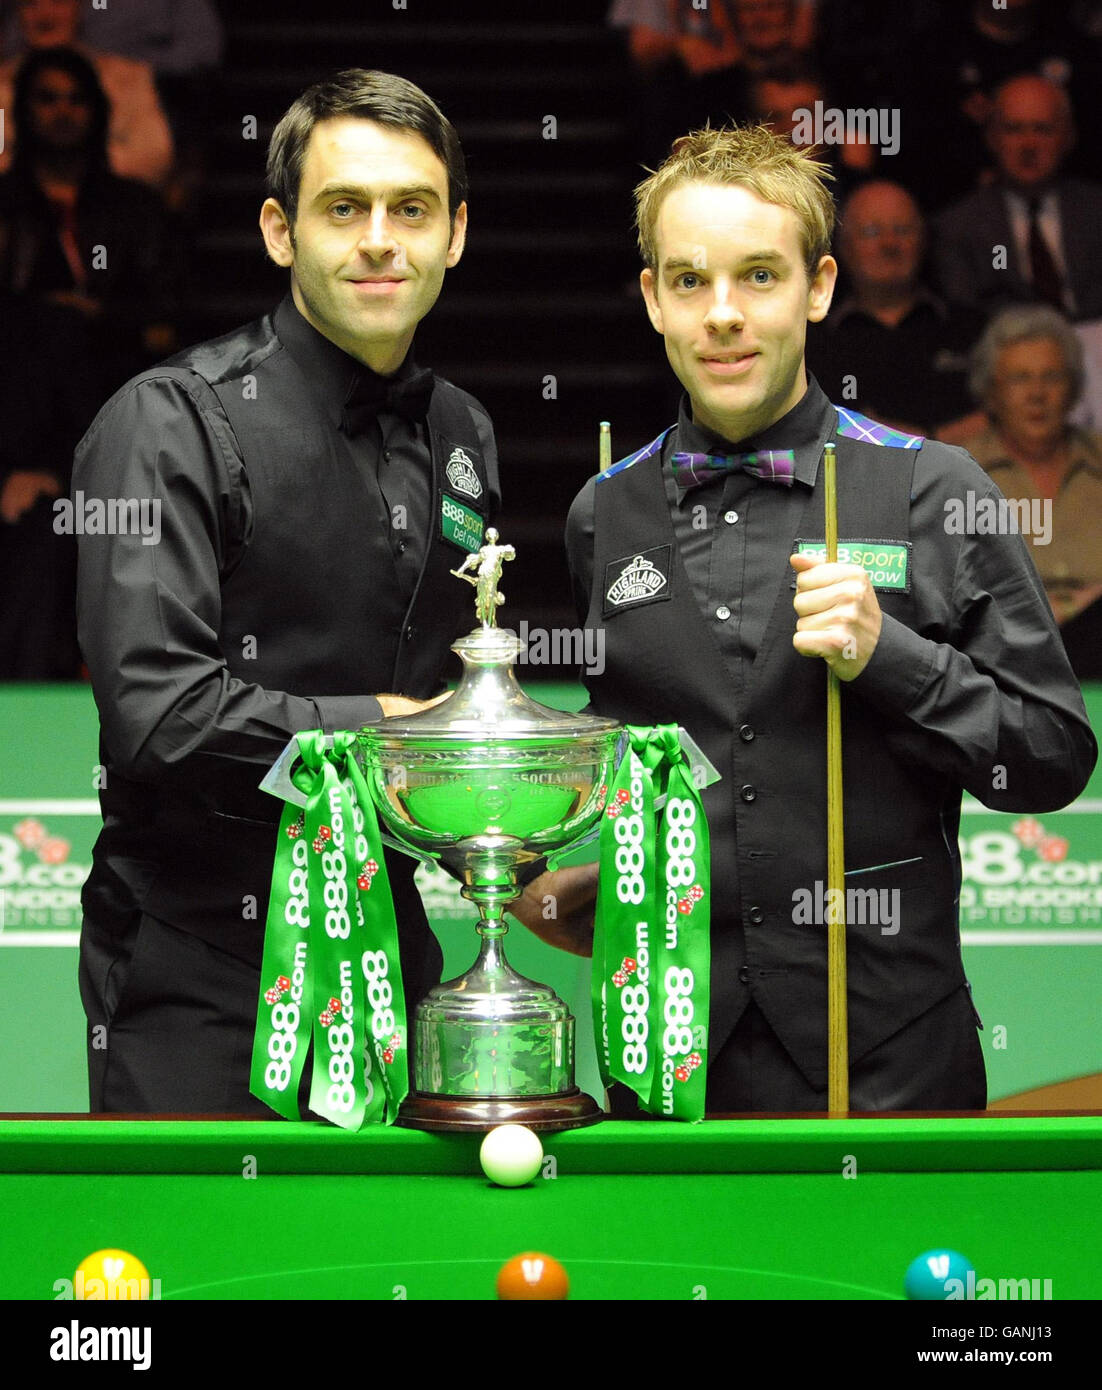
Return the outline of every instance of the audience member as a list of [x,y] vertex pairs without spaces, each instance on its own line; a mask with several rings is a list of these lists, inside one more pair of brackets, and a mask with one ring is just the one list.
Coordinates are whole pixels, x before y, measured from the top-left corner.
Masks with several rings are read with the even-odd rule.
[[848,290],[823,324],[809,324],[806,361],[832,402],[852,405],[858,410],[908,433],[938,437],[952,443],[982,427],[983,414],[974,410],[968,388],[969,354],[984,325],[977,311],[948,306],[923,283],[920,274],[925,246],[925,225],[915,199],[900,185],[878,179],[860,186],[843,205],[837,250]]
[[[138,179],[157,189],[164,185],[171,172],[174,156],[172,135],[154,84],[150,65],[83,45],[78,38],[81,27],[81,0],[18,0],[19,31],[29,53],[62,46],[77,49],[93,66],[110,105],[109,152],[111,169],[118,177]],[[11,120],[13,86],[22,59],[16,55],[0,63],[0,106],[9,112],[4,148],[0,153],[0,173],[9,167],[18,136],[18,111]]]
[[[819,73],[804,58],[795,60],[748,79],[746,111],[751,124],[765,123],[778,134],[788,135],[795,143],[814,143],[817,109],[836,111],[841,109],[829,98]],[[839,123],[831,122],[830,138],[821,143],[816,151],[818,159],[830,168],[833,180],[832,192],[837,202],[843,202],[850,192],[872,175],[880,162],[882,133],[844,119]]]
[[89,371],[86,346],[71,312],[0,292],[0,521],[0,680],[74,680],[80,672],[75,615],[76,536],[55,528],[54,500],[68,495],[73,451],[101,404]]
[[934,249],[940,288],[951,301],[978,306],[989,315],[1015,302],[1044,301],[1076,320],[1102,318],[1102,185],[1064,176],[1061,169],[1075,137],[1070,104],[1065,90],[1042,78],[1022,75],[1007,82],[996,92],[987,135],[999,168],[998,182],[973,192],[938,217]]
[[173,270],[167,217],[158,197],[139,182],[117,178],[107,167],[107,100],[88,61],[74,50],[54,49],[34,52],[21,67],[16,87],[14,112],[22,132],[10,172],[0,177],[0,289],[65,306],[76,313],[86,334],[105,395],[127,378],[175,348],[171,323]]
[[976,400],[982,403],[990,422],[987,428],[963,443],[1009,500],[1030,503],[1030,512],[1020,509],[1022,520],[1028,519],[1032,555],[1057,620],[1074,671],[1080,680],[1102,678],[1102,434],[1077,429],[1068,420],[1083,383],[1082,350],[1077,334],[1054,309],[1039,305],[1010,308],[993,320],[974,351],[971,383]]
[[[150,65],[157,77],[188,74],[212,69],[220,65],[224,44],[223,27],[213,0],[110,0],[100,8],[85,6],[81,32],[85,41],[96,51],[123,56]],[[0,50],[6,57],[23,55],[26,45],[14,5],[0,32]],[[54,37],[53,43],[64,42]]]
[[1066,93],[1081,129],[1090,130],[1099,113],[1098,86],[1099,67],[1096,46],[1082,40],[1069,21],[1065,0],[1010,0],[998,5],[989,0],[972,0],[968,3],[946,6],[942,21],[915,54],[915,69],[924,83],[929,127],[952,125],[952,139],[936,143],[943,204],[954,200],[994,175],[987,135],[997,91],[1015,76],[1033,75],[1054,83]]
[[749,84],[759,76],[788,65],[812,43],[817,0],[710,0],[704,9],[689,0],[614,0],[608,15],[609,26],[627,30],[627,50],[638,75],[639,99],[636,108],[640,154],[646,164],[658,164],[668,152],[671,142],[689,126],[720,125],[751,116]]

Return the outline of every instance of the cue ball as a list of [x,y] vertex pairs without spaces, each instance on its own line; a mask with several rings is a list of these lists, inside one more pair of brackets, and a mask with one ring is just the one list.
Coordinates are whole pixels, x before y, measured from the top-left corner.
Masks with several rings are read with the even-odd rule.
[[517,1187],[531,1182],[539,1172],[543,1158],[543,1149],[539,1137],[528,1128],[515,1124],[506,1124],[494,1128],[487,1133],[480,1148],[480,1162],[486,1176],[495,1184],[504,1187]]
[[499,1271],[496,1283],[498,1298],[505,1301],[552,1301],[567,1300],[569,1293],[569,1282],[565,1271],[560,1263],[550,1256],[540,1252],[524,1252],[510,1259]]
[[927,1301],[944,1301],[948,1298],[944,1283],[950,1279],[959,1280],[966,1289],[968,1272],[975,1273],[974,1266],[960,1253],[947,1249],[934,1249],[926,1252],[914,1259],[908,1267],[904,1281],[904,1289],[908,1299]]
[[[142,1299],[149,1299],[149,1274],[143,1263],[132,1254],[120,1249],[108,1248],[94,1252],[80,1262],[74,1280],[74,1299],[127,1299],[132,1296],[125,1281],[146,1281],[138,1286],[139,1292],[133,1296]],[[117,1281],[123,1281],[122,1288]],[[101,1281],[98,1285],[91,1281]]]

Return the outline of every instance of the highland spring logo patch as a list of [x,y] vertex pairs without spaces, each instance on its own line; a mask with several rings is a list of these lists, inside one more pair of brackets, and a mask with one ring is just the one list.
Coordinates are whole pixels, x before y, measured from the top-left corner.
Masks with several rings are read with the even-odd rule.
[[475,499],[481,497],[483,490],[482,485],[472,461],[462,448],[457,446],[452,451],[445,469],[449,483],[458,492]]
[[669,577],[671,546],[666,545],[615,560],[606,565],[604,616],[626,607],[660,601],[670,598]]

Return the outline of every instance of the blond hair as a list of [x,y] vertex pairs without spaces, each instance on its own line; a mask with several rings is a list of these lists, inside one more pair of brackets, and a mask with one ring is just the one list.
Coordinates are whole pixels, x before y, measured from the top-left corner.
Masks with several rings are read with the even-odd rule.
[[639,248],[645,265],[656,272],[658,264],[655,230],[662,202],[674,188],[692,182],[742,186],[766,202],[794,210],[799,221],[801,246],[810,280],[816,275],[821,258],[829,253],[835,218],[834,201],[825,181],[834,177],[828,166],[814,157],[810,148],[797,147],[765,125],[713,129],[708,125],[676,140],[667,159],[634,189]]

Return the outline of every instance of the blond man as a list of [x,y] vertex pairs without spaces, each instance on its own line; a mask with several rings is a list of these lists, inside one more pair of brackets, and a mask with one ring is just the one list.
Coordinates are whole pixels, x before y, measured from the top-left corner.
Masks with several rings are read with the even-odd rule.
[[[711,1010],[708,1049],[708,1111],[815,1111],[827,1107],[826,936],[820,904],[826,874],[825,665],[842,683],[847,888],[861,891],[859,920],[848,923],[850,1093],[853,1110],[982,1109],[987,1101],[984,1065],[959,947],[957,831],[962,788],[1001,810],[1052,810],[1079,794],[1097,757],[1095,743],[1040,585],[1020,535],[959,535],[945,505],[969,492],[997,498],[997,490],[964,451],[897,432],[829,402],[804,367],[805,325],[826,315],[834,288],[833,205],[822,168],[809,153],[762,128],[694,131],[635,192],[645,308],[685,391],[675,425],[584,486],[570,512],[566,542],[580,619],[604,634],[605,669],[587,680],[593,711],[636,724],[682,723],[723,776],[702,793],[711,831]],[[828,441],[837,449],[840,564],[824,561],[823,454]],[[626,569],[641,562],[653,568],[648,586],[616,584]],[[612,1088],[615,1113],[635,1114],[634,1100]]]

